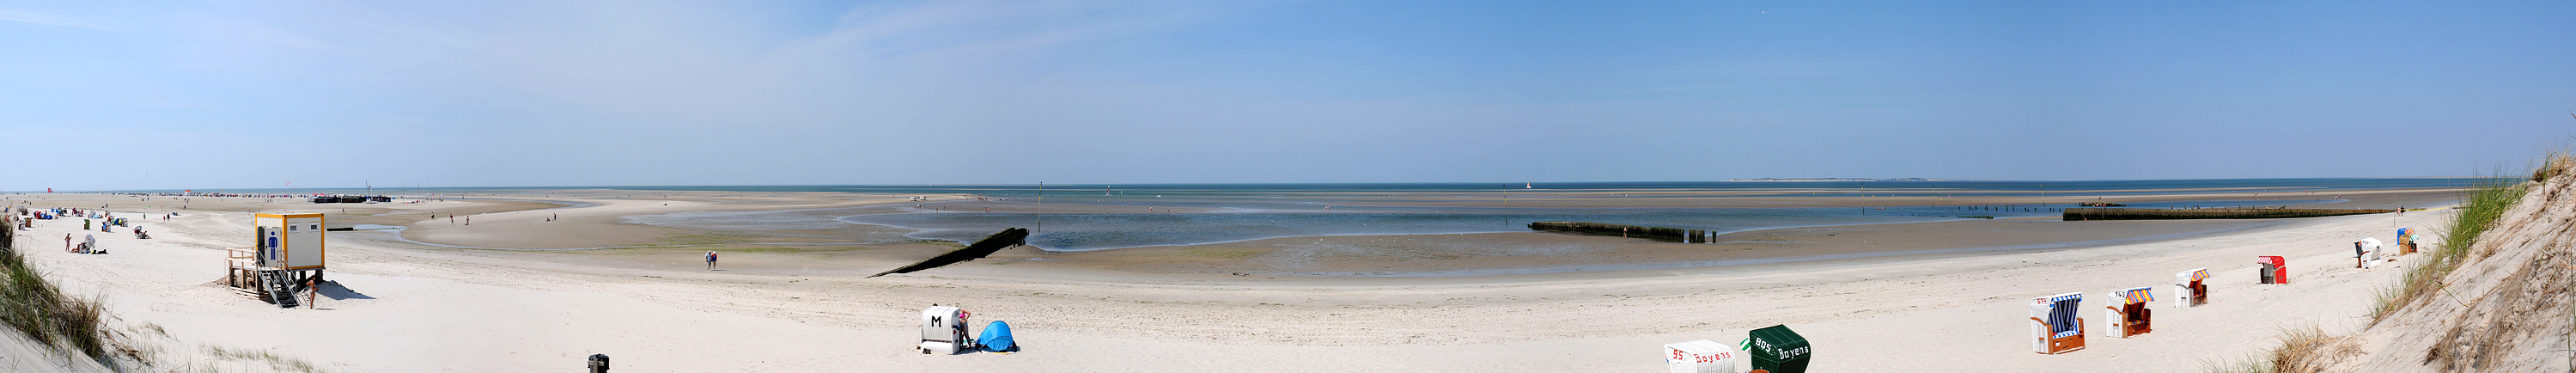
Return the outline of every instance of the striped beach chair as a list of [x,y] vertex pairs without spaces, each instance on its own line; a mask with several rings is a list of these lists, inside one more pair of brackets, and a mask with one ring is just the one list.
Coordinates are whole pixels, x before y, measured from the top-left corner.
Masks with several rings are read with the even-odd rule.
[[2174,289],[2175,307],[2194,307],[2206,304],[2208,295],[2205,280],[2209,277],[2207,268],[2199,268],[2177,273],[2175,278]]
[[2084,348],[2083,320],[2078,314],[2083,295],[2079,292],[2033,298],[2032,312],[2033,352],[2044,354],[2059,354]]
[[2121,338],[2127,338],[2151,332],[2151,310],[2147,308],[2148,303],[2153,302],[2152,287],[2138,287],[2111,291],[2111,295],[2120,299],[2120,304],[2106,307],[2106,330],[2109,335]]

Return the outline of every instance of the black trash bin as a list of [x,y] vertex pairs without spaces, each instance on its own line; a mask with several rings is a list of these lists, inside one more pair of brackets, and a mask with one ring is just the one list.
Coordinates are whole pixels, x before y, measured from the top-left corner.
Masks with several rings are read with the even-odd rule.
[[1804,373],[1808,365],[1812,352],[1807,340],[1784,325],[1775,326],[1752,330],[1750,334],[1747,349],[1752,358],[1752,368],[1772,373]]
[[595,354],[588,357],[588,365],[590,373],[605,373],[610,369],[608,356],[603,354]]

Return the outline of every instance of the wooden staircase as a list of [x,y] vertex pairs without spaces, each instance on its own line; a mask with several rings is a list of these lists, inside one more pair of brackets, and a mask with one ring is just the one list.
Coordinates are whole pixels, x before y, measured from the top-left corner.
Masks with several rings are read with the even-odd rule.
[[248,247],[229,248],[227,283],[235,292],[245,297],[272,303],[284,308],[293,308],[303,305],[294,297],[301,291],[305,291],[300,282],[318,275],[317,270],[292,270],[263,266],[257,259],[257,252]]
[[299,305],[295,299],[294,295],[296,291],[287,281],[283,270],[263,269],[257,271],[261,289],[265,291],[270,301],[283,308],[293,308]]

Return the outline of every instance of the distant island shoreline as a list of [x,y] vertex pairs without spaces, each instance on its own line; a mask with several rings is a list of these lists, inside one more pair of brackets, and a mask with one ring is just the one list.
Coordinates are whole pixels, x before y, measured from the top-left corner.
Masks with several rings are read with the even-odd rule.
[[1889,178],[1885,179],[1871,178],[1754,178],[1750,179],[1732,179],[1726,180],[1731,182],[1746,181],[1778,181],[1801,182],[1828,181],[1855,181],[1859,182],[1876,181],[1964,181],[1966,180],[1946,179],[1906,178]]

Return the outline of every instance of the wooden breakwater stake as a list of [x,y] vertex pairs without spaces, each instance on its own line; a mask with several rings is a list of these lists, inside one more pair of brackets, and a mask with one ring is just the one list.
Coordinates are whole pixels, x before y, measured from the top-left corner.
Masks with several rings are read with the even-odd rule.
[[1669,242],[1689,242],[1689,230],[1674,228],[1646,227],[1641,226],[1580,222],[1535,222],[1528,225],[1530,229],[1561,233],[1639,238]]
[[2168,220],[2191,219],[2245,219],[2298,218],[2387,213],[2397,211],[2392,209],[2273,209],[2251,208],[2189,209],[2082,208],[2067,208],[2062,215],[2062,220],[2069,221],[2100,220]]

